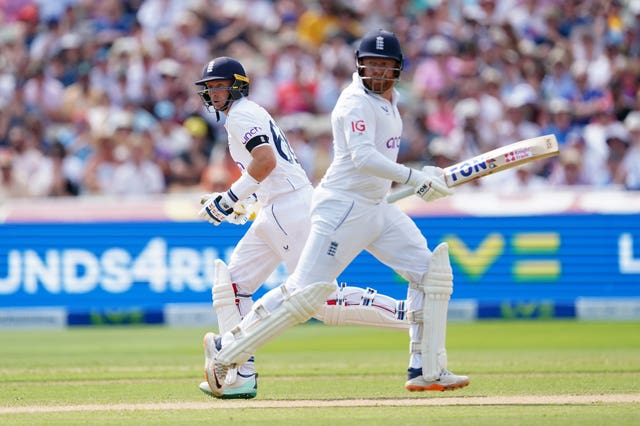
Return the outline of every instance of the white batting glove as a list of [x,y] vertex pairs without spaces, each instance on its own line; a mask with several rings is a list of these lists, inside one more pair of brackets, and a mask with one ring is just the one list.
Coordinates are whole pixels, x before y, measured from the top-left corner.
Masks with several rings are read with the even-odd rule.
[[426,166],[420,171],[413,169],[409,179],[408,184],[414,187],[414,193],[425,201],[430,202],[453,194],[453,192],[446,184],[444,177],[444,172],[441,168],[433,166]]
[[257,198],[255,194],[253,194],[241,201],[239,201],[235,204],[233,213],[227,217],[227,222],[237,225],[243,225],[249,221],[255,219],[257,212],[257,208],[256,204],[257,202]]
[[[243,225],[249,221],[255,219],[256,213],[254,206],[257,202],[257,198],[255,194],[253,194],[244,200],[234,203],[233,212],[226,216],[226,222],[236,225]],[[215,193],[211,194],[203,194],[200,200],[200,204],[203,205],[211,199],[216,197],[219,193]]]
[[229,216],[233,211],[235,203],[230,198],[226,192],[216,193],[209,194],[209,198],[205,199],[203,195],[201,199],[202,208],[198,214],[201,218],[207,220],[211,223],[217,226]]

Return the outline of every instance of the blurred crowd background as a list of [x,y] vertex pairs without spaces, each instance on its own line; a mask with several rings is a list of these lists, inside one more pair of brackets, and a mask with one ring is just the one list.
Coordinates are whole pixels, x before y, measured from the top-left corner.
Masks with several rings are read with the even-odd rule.
[[205,110],[194,85],[207,61],[216,56],[231,56],[242,62],[251,80],[250,97],[269,110],[282,126],[300,161],[314,183],[318,183],[331,158],[330,110],[354,71],[354,49],[365,31],[381,27],[397,33],[406,57],[399,87],[405,127],[399,161],[412,165],[435,164],[443,167],[502,145],[549,133],[555,134],[561,146],[560,156],[481,180],[475,185],[506,191],[560,187],[640,189],[640,0],[155,0],[0,0],[0,198],[111,194],[136,195],[188,191],[217,191],[226,189],[239,173],[227,152],[224,124]]

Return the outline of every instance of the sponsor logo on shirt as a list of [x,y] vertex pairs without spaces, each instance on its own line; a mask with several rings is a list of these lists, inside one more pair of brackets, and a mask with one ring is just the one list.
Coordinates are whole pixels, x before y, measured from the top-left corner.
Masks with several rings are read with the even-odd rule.
[[400,146],[401,141],[401,137],[397,136],[391,138],[386,141],[386,147],[389,149],[399,148]]
[[251,138],[263,130],[260,128],[262,127],[256,126],[247,131],[244,135],[243,138],[243,144],[246,144]]
[[367,129],[366,128],[364,120],[359,120],[355,121],[352,121],[351,124],[352,132],[363,132]]

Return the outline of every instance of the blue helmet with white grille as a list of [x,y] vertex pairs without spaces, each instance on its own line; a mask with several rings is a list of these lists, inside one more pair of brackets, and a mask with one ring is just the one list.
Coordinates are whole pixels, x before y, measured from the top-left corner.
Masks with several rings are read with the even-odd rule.
[[[236,100],[248,95],[249,87],[249,80],[243,67],[237,60],[229,57],[219,57],[212,60],[204,67],[201,79],[195,82],[195,85],[202,86],[202,90],[198,92],[208,110],[213,107],[217,112],[227,110],[231,103]],[[209,93],[210,90],[223,91],[227,91],[229,95],[226,103],[218,109],[214,106]],[[216,80],[228,80],[231,82],[228,87],[209,89],[205,83]]]
[[386,79],[388,80],[397,81],[403,68],[403,64],[404,58],[400,44],[395,34],[389,31],[382,29],[377,29],[366,33],[362,38],[355,53],[356,65],[358,73],[365,83],[365,85],[370,86],[367,81],[371,80],[371,77],[365,77],[365,70],[367,67],[363,65],[362,59],[367,58],[373,58],[392,59],[396,61],[397,65],[393,68],[393,79]]

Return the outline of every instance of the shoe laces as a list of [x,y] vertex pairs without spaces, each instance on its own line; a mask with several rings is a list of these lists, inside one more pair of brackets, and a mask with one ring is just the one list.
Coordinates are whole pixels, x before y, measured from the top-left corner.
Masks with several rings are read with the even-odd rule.
[[215,366],[215,374],[217,378],[219,383],[224,383],[229,369],[230,367],[227,365],[216,363]]

